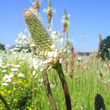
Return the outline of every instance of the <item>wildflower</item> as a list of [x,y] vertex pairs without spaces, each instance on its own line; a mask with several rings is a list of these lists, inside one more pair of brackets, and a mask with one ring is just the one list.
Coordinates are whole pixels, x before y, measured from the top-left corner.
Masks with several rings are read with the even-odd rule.
[[23,34],[22,36],[22,40],[26,40],[27,39],[26,35]]
[[11,71],[18,71],[18,68],[11,68]]
[[15,40],[18,41],[21,39],[23,33],[21,31],[20,34],[17,35],[19,36],[18,39]]
[[63,18],[64,18],[64,19],[60,21],[63,22],[63,32],[65,32],[66,31],[69,24],[70,24],[68,18],[69,16],[67,14],[66,9],[64,9],[65,15]]
[[105,68],[105,71],[107,71],[107,68]]
[[[31,37],[33,40],[33,42],[37,49],[39,53],[40,57],[36,59],[35,57],[31,62],[35,68],[36,70],[39,66],[41,71],[42,70],[46,68],[50,68],[56,64],[56,63],[60,61],[60,62],[63,61],[59,59],[63,59],[64,60],[68,55],[64,53],[65,54],[62,54],[62,50],[63,52],[68,51],[68,53],[73,46],[72,42],[68,42],[70,41],[68,39],[63,42],[63,38],[60,42],[65,44],[59,49],[58,48],[56,45],[56,41],[55,40],[53,41],[50,36],[49,33],[48,33],[39,19],[39,17],[38,13],[36,13],[35,9],[30,8],[29,10],[25,10],[24,13],[25,20],[27,25],[30,32]],[[33,34],[33,29],[37,28],[35,29],[39,31],[37,31],[34,33]],[[36,35],[37,37],[34,36]],[[40,62],[39,64],[37,63]],[[39,29],[40,27],[40,31]],[[34,25],[31,25],[32,24]]]
[[21,45],[21,40],[17,39],[14,41],[18,43],[17,44]]
[[4,82],[11,82],[11,79],[9,78]]
[[[3,69],[7,68],[7,66],[2,66]],[[3,64],[2,63],[2,65],[3,65]]]
[[9,84],[5,83],[1,83],[1,85],[6,85],[7,86]]
[[7,62],[6,66],[10,66],[12,64],[8,63]]
[[42,82],[43,82],[43,79],[42,78],[37,81]]
[[42,11],[47,13],[48,22],[49,24],[52,18],[52,14],[57,12],[55,11],[57,10],[53,10],[53,8],[52,8],[50,0],[48,0],[48,6],[47,10],[45,9]]
[[36,73],[36,71],[33,71],[33,75],[37,74]]
[[8,74],[10,75],[5,74],[5,77],[4,75],[3,80],[9,79],[13,77],[15,75],[12,73]]
[[25,89],[21,88],[22,91]]
[[20,73],[19,72],[18,77],[25,77],[24,74]]
[[8,70],[2,70],[3,74],[4,73]]
[[13,54],[16,54],[16,52],[13,52]]
[[81,57],[78,57],[78,60],[81,61]]
[[38,0],[36,0],[34,4],[33,5],[36,10],[36,7],[39,13],[40,4],[40,1]]
[[18,83],[15,79],[12,83],[13,84],[17,84]]
[[21,79],[20,81],[19,79],[18,83],[22,83]]
[[15,87],[14,90],[17,90]]
[[8,93],[11,93],[11,90],[9,90]]
[[14,65],[15,68],[20,67],[20,65]]

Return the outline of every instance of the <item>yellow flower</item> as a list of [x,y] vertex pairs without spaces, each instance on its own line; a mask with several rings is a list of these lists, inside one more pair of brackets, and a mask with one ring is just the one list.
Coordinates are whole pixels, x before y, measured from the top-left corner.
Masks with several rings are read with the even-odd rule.
[[30,75],[30,72],[28,70],[27,74]]
[[1,65],[4,66],[5,64],[3,61]]
[[22,83],[22,79],[19,79],[18,83]]
[[0,110],[3,110],[2,106],[1,108],[0,106]]
[[16,71],[16,76],[18,74]]
[[16,88],[13,89],[16,90]]
[[7,101],[9,102],[11,100],[8,99]]
[[14,99],[15,102],[17,102],[17,99]]
[[26,108],[29,109],[29,107]]
[[25,89],[21,88],[22,91]]
[[11,90],[9,90],[8,93],[11,93]]
[[2,95],[5,93],[2,91],[0,93]]
[[1,86],[1,90],[5,89],[4,88],[4,86]]

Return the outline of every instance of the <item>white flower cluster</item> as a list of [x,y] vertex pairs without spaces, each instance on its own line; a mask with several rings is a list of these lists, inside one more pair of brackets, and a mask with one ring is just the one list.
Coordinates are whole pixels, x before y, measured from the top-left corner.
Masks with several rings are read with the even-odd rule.
[[[18,39],[17,39],[14,41],[18,43],[17,44],[21,45],[22,44],[21,39],[21,37],[24,42],[25,40],[24,44],[29,43],[29,38],[25,37],[27,36],[21,32],[19,32],[21,33],[17,35],[19,35]],[[27,30],[26,28],[24,32],[28,31]]]
[[48,7],[46,11],[46,9],[43,10],[43,14],[45,11],[47,13],[50,9],[51,11],[52,9],[52,13],[56,13],[56,9],[54,9],[54,11],[52,7]]
[[[67,20],[66,21],[65,16],[61,17],[63,18],[61,21],[63,24],[64,22],[67,23],[69,26],[70,24],[69,20]],[[70,17],[69,13],[67,16]]]
[[[52,39],[54,42],[51,46],[52,51],[43,51],[39,53],[39,57],[38,55],[33,57],[34,58],[29,58],[31,59],[27,62],[31,63],[31,64],[34,68],[36,70],[39,68],[41,72],[45,69],[50,70],[51,67],[55,66],[55,64],[59,62],[60,63],[62,63],[63,60],[65,60],[70,52],[71,48],[72,50],[73,44],[71,41],[70,43],[68,39],[65,40],[65,42],[63,38],[62,38],[59,40],[57,40],[57,36],[54,31],[53,33],[52,31],[51,37],[52,35]],[[59,42],[60,40],[59,47],[59,49],[56,44]]]

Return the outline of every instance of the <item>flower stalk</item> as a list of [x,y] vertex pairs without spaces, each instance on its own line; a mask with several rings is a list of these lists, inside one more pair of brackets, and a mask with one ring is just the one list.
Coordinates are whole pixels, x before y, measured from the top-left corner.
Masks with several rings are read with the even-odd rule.
[[[33,58],[33,62],[36,64],[33,64],[36,70],[40,67],[40,71],[42,74],[42,75],[44,82],[45,87],[47,94],[52,110],[57,110],[56,105],[55,105],[53,97],[51,92],[50,85],[46,71],[50,69],[52,66],[58,72],[62,85],[65,96],[67,110],[71,110],[71,102],[68,88],[64,74],[62,70],[61,64],[64,59],[66,59],[69,53],[70,52],[67,52],[71,50],[73,46],[72,42],[70,43],[67,38],[66,42],[65,40],[63,47],[60,49],[58,49],[57,45],[55,40],[53,40],[55,36],[55,34],[53,38],[51,38],[49,34],[43,25],[36,9],[31,8],[28,10],[24,10],[24,15],[25,21],[28,27],[30,33],[30,37],[32,42],[29,43],[34,44],[34,48],[35,47],[37,48],[37,52],[39,52],[39,56],[36,56],[36,58]],[[35,66],[36,65],[38,66]]]
[[50,0],[48,0],[48,5],[47,14],[48,22],[49,24],[52,18],[52,8]]
[[58,72],[62,85],[65,97],[66,102],[66,106],[67,110],[71,110],[71,102],[68,88],[66,80],[64,74],[62,70],[62,68],[61,64],[58,64],[53,68],[56,69],[57,73]]
[[108,82],[105,82],[105,94],[108,94]]
[[1,93],[0,95],[0,99],[1,99],[7,109],[7,110],[11,110],[11,109],[4,98],[1,96]]
[[45,69],[42,73],[42,75],[45,87],[49,101],[51,106],[52,110],[57,110],[54,100],[52,94],[50,87],[50,85],[46,71]]
[[69,75],[72,79],[74,69],[73,65],[74,67],[74,48],[71,49],[70,57],[68,58],[70,58],[69,67],[69,72],[68,77]]
[[99,53],[101,48],[102,38],[100,33],[99,35],[99,43],[97,52],[96,57],[100,56],[99,55]]

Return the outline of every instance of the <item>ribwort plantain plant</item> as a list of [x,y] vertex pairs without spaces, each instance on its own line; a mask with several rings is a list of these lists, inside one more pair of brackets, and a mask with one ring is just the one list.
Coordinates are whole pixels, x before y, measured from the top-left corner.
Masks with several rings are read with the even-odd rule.
[[[59,49],[56,44],[52,39],[47,31],[43,25],[41,19],[40,19],[38,11],[35,9],[32,8],[24,10],[24,15],[25,21],[29,30],[30,34],[31,42],[31,44],[34,44],[38,51],[39,55],[36,60],[42,65],[38,66],[40,67],[40,71],[41,71],[45,86],[45,87],[49,101],[51,105],[52,110],[56,110],[57,109],[53,99],[51,91],[50,86],[47,75],[46,71],[51,68],[54,68],[57,72],[60,78],[62,85],[65,97],[66,102],[66,106],[67,110],[71,110],[71,102],[68,88],[66,80],[64,74],[62,70],[62,68],[61,64],[64,59],[68,57],[69,52],[67,52],[69,49],[69,51],[71,50],[73,46],[72,42],[69,42],[68,39],[64,42],[63,48]],[[65,49],[65,47],[66,48],[66,52]],[[67,53],[66,55],[65,52]]]
[[95,103],[94,101],[95,109],[96,110],[101,110],[102,107],[102,110],[106,110],[103,97],[99,94],[98,93],[95,97]]

